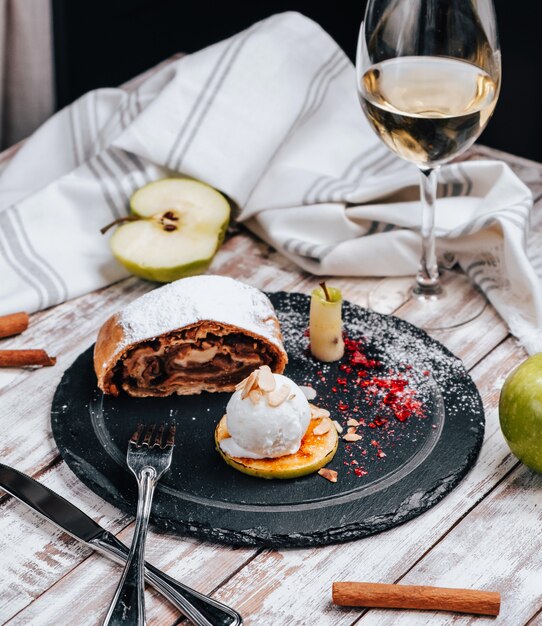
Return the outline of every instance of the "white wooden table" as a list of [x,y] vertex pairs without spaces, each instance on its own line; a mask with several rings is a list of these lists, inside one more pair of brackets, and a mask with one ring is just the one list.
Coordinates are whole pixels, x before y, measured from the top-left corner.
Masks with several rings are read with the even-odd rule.
[[[463,359],[482,395],[486,414],[486,434],[481,454],[474,468],[451,494],[425,514],[390,531],[355,542],[323,548],[284,550],[224,547],[191,539],[150,532],[148,544],[148,560],[174,577],[239,609],[247,625],[270,626],[296,625],[303,626],[493,624],[512,626],[542,624],[542,478],[522,466],[510,453],[499,430],[497,406],[500,388],[507,373],[526,356],[490,305],[478,319],[459,330],[430,333]],[[0,341],[0,348],[42,347],[58,357],[57,366],[38,370],[5,370],[0,373],[0,460],[36,478],[73,502],[109,530],[129,542],[134,520],[106,503],[79,482],[61,459],[51,434],[49,411],[56,384],[77,355],[94,342],[98,329],[108,316],[150,288],[150,284],[131,278],[32,316],[30,328],[21,336]],[[119,567],[85,548],[0,491],[0,624],[91,625],[100,624],[119,577]],[[469,587],[501,591],[503,599],[501,615],[496,619],[432,613],[337,608],[330,603],[332,581],[349,580]],[[303,273],[277,253],[242,230],[229,237],[213,263],[212,272],[231,275],[265,290],[309,291],[318,280]],[[542,165],[478,147],[470,151],[468,158],[498,157],[508,162],[532,189],[537,202],[542,200]],[[147,594],[149,625],[172,625],[183,621],[178,612],[151,590]],[[333,279],[349,300],[364,305],[377,279]],[[458,308],[482,297],[457,273],[446,274],[447,288],[456,292]],[[431,319],[419,320],[408,302],[378,302],[378,306],[414,323],[438,326],[439,310]]]

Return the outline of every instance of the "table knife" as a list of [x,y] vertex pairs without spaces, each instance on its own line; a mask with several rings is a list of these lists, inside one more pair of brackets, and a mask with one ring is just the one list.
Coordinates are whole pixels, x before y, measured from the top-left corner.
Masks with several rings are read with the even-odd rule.
[[[62,497],[32,478],[10,467],[0,463],[0,488],[27,505],[36,512],[79,541],[119,563],[125,563],[129,553],[129,548],[75,506]],[[233,609],[182,584],[148,563],[145,563],[145,579],[149,583],[180,610],[195,626],[242,626],[242,617]]]

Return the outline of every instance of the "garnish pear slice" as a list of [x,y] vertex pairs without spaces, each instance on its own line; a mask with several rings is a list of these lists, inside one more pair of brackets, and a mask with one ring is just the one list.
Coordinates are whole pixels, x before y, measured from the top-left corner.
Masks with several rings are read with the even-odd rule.
[[[300,449],[297,453],[275,458],[258,459],[235,457],[230,456],[224,452],[220,446],[220,441],[230,436],[227,430],[227,416],[224,416],[218,424],[215,431],[215,444],[218,451],[226,463],[240,472],[257,477],[267,479],[292,479],[316,472],[332,460],[338,447],[338,433],[329,417],[325,417],[320,420],[311,420],[306,433],[302,440]],[[329,429],[322,435],[313,434],[314,428],[321,425],[323,421],[329,421]]]
[[133,214],[141,218],[118,227],[112,237],[110,243],[114,255],[131,273],[146,279],[161,282],[168,282],[203,272],[207,269],[224,239],[230,216],[230,205],[224,196],[212,187],[192,179],[173,178],[159,180],[145,185],[133,194],[130,203]]

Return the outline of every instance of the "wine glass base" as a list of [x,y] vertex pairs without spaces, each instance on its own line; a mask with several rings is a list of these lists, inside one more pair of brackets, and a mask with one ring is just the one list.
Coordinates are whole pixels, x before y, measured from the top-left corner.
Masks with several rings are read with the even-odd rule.
[[440,299],[444,297],[444,290],[440,284],[424,287],[417,283],[410,288],[410,294],[414,299],[422,301],[435,301]]
[[446,284],[438,294],[425,292],[421,293],[417,290],[418,284],[412,285],[412,278],[406,277],[395,277],[385,278],[378,282],[368,295],[368,303],[370,308],[376,311],[384,313],[391,313],[400,308],[398,315],[427,331],[436,332],[457,329],[472,323],[482,315],[488,306],[488,302],[484,295],[477,289],[473,292],[473,286],[468,277],[463,274],[452,271],[445,271],[441,275]]

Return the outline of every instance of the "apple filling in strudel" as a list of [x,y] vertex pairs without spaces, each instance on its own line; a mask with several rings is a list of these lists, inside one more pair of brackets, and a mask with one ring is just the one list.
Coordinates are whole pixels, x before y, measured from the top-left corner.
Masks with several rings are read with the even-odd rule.
[[101,329],[95,349],[95,367],[100,388],[106,393],[117,395],[123,391],[133,396],[157,396],[198,394],[202,391],[233,391],[236,384],[261,365],[267,365],[275,372],[283,372],[287,359],[282,343],[278,321],[272,306],[266,296],[258,290],[230,278],[214,276],[203,276],[179,280],[145,295],[128,306],[125,310],[109,319]]

